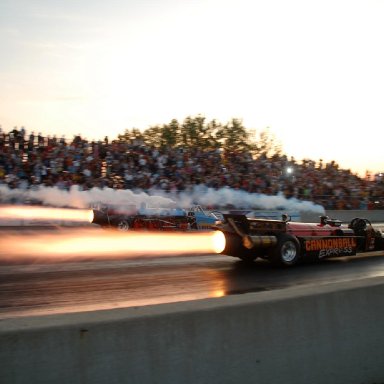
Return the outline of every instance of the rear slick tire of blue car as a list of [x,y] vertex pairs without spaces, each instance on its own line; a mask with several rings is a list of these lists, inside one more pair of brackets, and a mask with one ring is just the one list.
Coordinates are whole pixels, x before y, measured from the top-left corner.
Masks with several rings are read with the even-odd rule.
[[127,220],[119,220],[117,223],[117,227],[118,231],[125,232],[127,232],[130,228],[130,226]]

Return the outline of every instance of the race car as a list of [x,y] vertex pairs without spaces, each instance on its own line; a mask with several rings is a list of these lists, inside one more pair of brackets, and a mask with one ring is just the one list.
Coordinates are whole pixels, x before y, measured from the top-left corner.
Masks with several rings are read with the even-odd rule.
[[125,207],[114,207],[105,205],[97,207],[99,209],[93,209],[93,218],[92,223],[97,224],[104,228],[113,228],[122,231],[138,230],[159,231],[177,231],[200,230],[206,230],[210,229],[220,221],[220,212],[208,212],[198,205],[194,206],[188,210],[177,208],[148,208],[143,205],[138,209],[133,205]]
[[369,220],[362,218],[355,218],[346,226],[340,220],[332,219],[327,216],[320,216],[320,223],[313,223],[291,222],[289,215],[282,215],[282,220],[253,219],[241,214],[223,214],[223,220],[214,228],[223,233],[225,238],[225,246],[221,254],[237,257],[245,261],[253,261],[258,258],[266,259],[275,265],[282,266],[293,266],[304,260],[346,256],[352,256],[362,252],[384,250],[384,235],[382,231],[374,228]]

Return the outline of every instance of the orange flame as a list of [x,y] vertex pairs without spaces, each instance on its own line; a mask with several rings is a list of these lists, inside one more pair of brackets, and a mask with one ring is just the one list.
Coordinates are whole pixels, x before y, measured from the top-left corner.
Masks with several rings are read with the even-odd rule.
[[189,233],[165,233],[151,232],[139,233],[135,232],[127,233],[114,232],[91,229],[86,230],[70,230],[57,233],[47,233],[33,232],[33,236],[16,234],[3,235],[0,241],[0,260],[16,260],[17,257],[26,258],[58,260],[79,259],[86,257],[120,257],[151,256],[163,254],[168,255],[219,253],[225,248],[225,237],[221,232],[216,231]]
[[28,206],[5,206],[0,208],[0,218],[7,220],[19,219],[26,220],[44,220],[63,221],[86,222],[92,222],[93,218],[93,211],[88,209],[77,209],[55,208],[46,207]]

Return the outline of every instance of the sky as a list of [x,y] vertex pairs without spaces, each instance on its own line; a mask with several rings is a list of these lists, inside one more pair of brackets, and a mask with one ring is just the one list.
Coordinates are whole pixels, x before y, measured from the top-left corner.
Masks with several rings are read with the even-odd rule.
[[384,0],[159,0],[0,0],[0,125],[4,131],[23,126],[27,131],[70,138],[78,134],[89,139],[115,138],[127,129],[138,128],[143,130],[154,125],[166,124],[176,117],[181,123],[186,117],[200,115],[226,124],[233,118],[242,119],[244,127],[261,132],[268,129],[282,145],[284,153],[298,160],[305,159],[335,161],[343,168],[364,175],[367,170],[373,173],[384,171],[383,143],[384,135],[384,63],[383,47],[384,29]]

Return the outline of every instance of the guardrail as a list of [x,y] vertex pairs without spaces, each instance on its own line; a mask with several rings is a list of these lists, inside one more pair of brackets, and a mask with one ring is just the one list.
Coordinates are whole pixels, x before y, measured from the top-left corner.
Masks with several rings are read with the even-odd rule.
[[[342,222],[349,223],[352,219],[356,217],[365,218],[369,220],[373,223],[384,223],[384,210],[327,210],[325,214],[332,218],[336,218],[342,221]],[[319,214],[311,212],[307,212],[303,211],[304,212],[300,212],[301,221],[306,222],[319,222]]]
[[2,320],[0,324],[0,383],[5,384],[65,384],[112,383],[149,384],[158,383],[213,384],[234,383],[335,384],[382,383],[384,378],[384,366],[381,359],[384,354],[384,334],[381,327],[384,322],[384,278],[375,278],[316,286],[306,286],[189,302],[95,312]]

